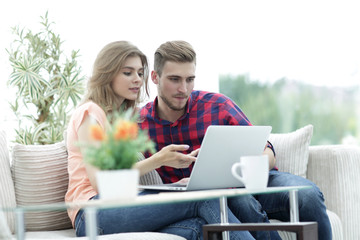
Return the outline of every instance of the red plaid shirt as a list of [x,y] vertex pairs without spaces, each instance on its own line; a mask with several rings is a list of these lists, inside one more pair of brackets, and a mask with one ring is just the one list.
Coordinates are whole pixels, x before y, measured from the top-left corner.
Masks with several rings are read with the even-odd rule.
[[[143,107],[140,112],[141,119],[140,128],[148,130],[150,138],[155,142],[157,151],[170,144],[186,144],[190,146],[187,153],[189,153],[193,150],[200,148],[206,129],[211,125],[252,125],[240,108],[229,98],[224,95],[217,93],[213,93],[202,91],[193,91],[188,101],[185,114],[174,123],[159,118],[156,112],[157,98]],[[164,183],[171,183],[176,182],[185,177],[189,177],[193,167],[193,164],[187,168],[179,169],[164,166],[157,169]],[[145,154],[147,158],[150,155]]]

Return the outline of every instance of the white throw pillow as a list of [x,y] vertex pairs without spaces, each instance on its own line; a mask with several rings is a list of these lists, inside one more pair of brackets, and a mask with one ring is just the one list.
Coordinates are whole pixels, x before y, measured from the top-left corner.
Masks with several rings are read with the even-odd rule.
[[309,153],[309,147],[313,133],[313,125],[308,125],[293,132],[277,134],[270,134],[269,141],[273,144],[276,154],[276,165],[281,172],[287,172],[304,177],[306,177],[307,168]]
[[[14,186],[13,181],[11,177],[10,165],[9,156],[9,152],[5,132],[1,130],[0,133],[0,207],[7,207],[12,208],[16,207],[16,202],[15,197]],[[0,216],[0,232],[3,233],[9,232],[9,228],[14,233],[15,218],[14,213],[10,211],[4,211]],[[0,240],[2,235],[0,233]]]
[[[17,205],[21,206],[34,205],[64,202],[64,199],[68,184],[67,159],[67,151],[64,142],[46,145],[23,145],[17,144],[13,147],[12,156],[12,166],[11,168],[14,182]],[[71,222],[67,214],[66,210],[62,211],[34,212],[25,213],[26,230],[38,231],[57,230],[71,228]]]

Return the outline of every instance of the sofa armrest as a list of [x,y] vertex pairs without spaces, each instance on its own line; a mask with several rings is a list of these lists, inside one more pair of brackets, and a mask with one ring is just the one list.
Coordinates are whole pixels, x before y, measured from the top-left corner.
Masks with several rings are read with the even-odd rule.
[[139,183],[142,185],[151,185],[155,184],[155,185],[159,184],[163,184],[163,183],[159,175],[156,170],[152,170],[152,171],[140,177],[140,179]]
[[325,145],[323,146],[311,146],[310,148],[308,165],[307,178],[317,184],[323,193],[325,198],[325,202],[328,209],[336,213],[342,221],[345,239],[360,239],[360,231],[357,225],[360,221],[360,205],[359,201],[360,197],[360,176],[359,172],[360,168],[360,147],[348,145]]

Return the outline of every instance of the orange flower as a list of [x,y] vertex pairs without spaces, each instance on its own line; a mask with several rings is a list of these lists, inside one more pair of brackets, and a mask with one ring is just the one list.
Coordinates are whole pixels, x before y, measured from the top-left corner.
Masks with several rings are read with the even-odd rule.
[[115,140],[120,140],[129,139],[134,139],[137,137],[138,131],[138,126],[136,123],[128,121],[122,120],[120,120],[117,124],[114,136]]
[[138,129],[138,124],[137,124],[133,122],[132,122],[130,126],[129,127],[129,136],[131,139],[135,139],[137,137],[139,128]]
[[96,140],[101,141],[105,139],[105,133],[103,129],[102,129],[100,125],[96,124],[90,126],[90,132],[92,139]]

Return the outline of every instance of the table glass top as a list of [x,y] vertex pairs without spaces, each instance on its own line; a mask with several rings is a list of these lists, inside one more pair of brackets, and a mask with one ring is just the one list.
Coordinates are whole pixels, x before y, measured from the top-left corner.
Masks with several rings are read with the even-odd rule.
[[195,191],[179,192],[163,192],[138,196],[134,199],[102,199],[89,201],[68,203],[63,202],[61,203],[56,203],[26,206],[18,206],[15,208],[11,208],[4,206],[1,208],[5,211],[22,211],[26,212],[49,211],[57,211],[75,208],[88,208],[88,207],[100,209],[137,206],[157,204],[161,204],[181,202],[215,199],[223,197],[232,197],[251,194],[267,194],[306,189],[311,188],[311,186],[291,186],[289,187],[272,187],[256,190],[250,190],[245,188],[229,189],[219,189]]

